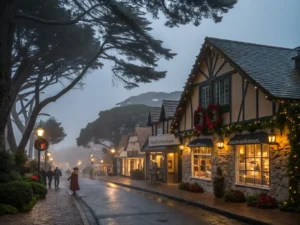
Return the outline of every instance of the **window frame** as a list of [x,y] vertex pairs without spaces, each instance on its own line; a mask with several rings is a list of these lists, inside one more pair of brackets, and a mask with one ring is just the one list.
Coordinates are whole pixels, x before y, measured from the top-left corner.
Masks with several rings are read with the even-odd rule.
[[[196,147],[192,147],[191,150],[191,178],[195,179],[199,179],[208,181],[212,181],[212,163],[213,147]],[[194,161],[194,157],[195,155],[194,151],[198,148],[199,152],[199,153],[196,153],[197,156],[202,156],[209,157],[210,159],[210,178],[204,177],[202,177],[194,176],[194,165],[195,167]],[[210,153],[204,154],[206,153],[200,153],[200,149],[201,148],[207,148],[208,151],[210,148]],[[207,162],[205,165],[205,174],[208,170],[207,169]],[[201,165],[196,165],[199,167],[198,170],[199,171],[200,171]]]
[[223,81],[227,79],[228,81],[228,103],[224,104],[225,105],[231,105],[231,86],[232,88],[231,79],[232,73],[226,73],[226,74],[211,78],[209,78],[206,80],[198,84],[198,97],[199,97],[198,101],[199,105],[205,108],[202,104],[202,95],[201,91],[203,87],[208,86],[209,86],[209,100],[208,104],[215,103],[215,91],[214,89],[215,83],[220,82],[225,82]]
[[[263,143],[263,144],[252,144],[236,145],[235,148],[235,185],[240,186],[251,187],[261,189],[270,189],[271,181],[271,171],[270,146],[267,144]],[[257,158],[258,159],[260,160],[259,164],[261,168],[259,171],[251,170],[247,169],[247,159],[254,159],[255,162]],[[242,171],[244,175],[245,179],[247,176],[247,172],[252,172],[254,173],[253,178],[253,183],[247,183],[247,182],[246,178],[244,182],[240,182],[240,171]],[[243,146],[244,152],[244,162],[242,162],[244,165],[244,169],[240,169],[239,167],[241,163],[240,160],[240,150],[239,146]],[[250,145],[254,146],[254,155],[252,156],[247,156],[246,152],[247,151],[247,146],[252,146]],[[259,172],[260,174],[260,183],[262,184],[256,184],[255,181],[256,181],[255,177],[255,172]],[[264,174],[268,174],[268,185],[263,185],[263,176]],[[263,168],[264,162],[262,161],[266,159],[268,159],[268,171],[264,171]],[[259,145],[260,147],[260,157],[256,155],[256,146]],[[263,156],[264,151],[263,153],[264,148],[263,145],[267,148],[267,157]]]
[[[225,77],[225,78],[215,80],[212,85],[213,87],[213,100],[214,104],[224,105],[228,105],[230,101],[230,94],[229,96],[230,88],[230,81],[229,77]],[[216,84],[219,84],[218,99],[215,97],[217,97],[216,90]],[[225,82],[227,79],[227,94],[226,91],[225,86]],[[221,93],[222,91],[222,84],[223,86],[223,93]],[[223,96],[223,100],[222,98]]]

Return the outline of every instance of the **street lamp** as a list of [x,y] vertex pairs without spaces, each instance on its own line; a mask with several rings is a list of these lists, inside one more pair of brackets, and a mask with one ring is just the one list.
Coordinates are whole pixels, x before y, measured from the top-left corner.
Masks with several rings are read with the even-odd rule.
[[115,149],[113,149],[115,148],[111,149],[111,153],[115,154],[113,153],[115,153]]
[[44,134],[44,129],[41,127],[40,127],[36,130],[36,134],[38,138],[35,141],[34,145],[35,147],[38,151],[38,177],[40,174],[40,152],[43,151],[47,150],[48,148],[48,141],[42,138]]
[[38,137],[42,137],[44,134],[44,129],[40,127],[36,130],[36,134]]

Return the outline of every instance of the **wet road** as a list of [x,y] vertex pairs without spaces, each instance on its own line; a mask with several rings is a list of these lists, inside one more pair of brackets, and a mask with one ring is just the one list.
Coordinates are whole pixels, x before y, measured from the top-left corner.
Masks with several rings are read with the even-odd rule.
[[162,225],[166,224],[173,225],[232,225],[243,224],[243,223],[197,208],[189,206],[183,203],[178,203],[170,200],[164,199],[154,195],[125,188],[114,185],[101,182],[96,180],[84,179],[80,179],[80,186],[81,190],[77,193],[94,212],[99,224],[104,225]]

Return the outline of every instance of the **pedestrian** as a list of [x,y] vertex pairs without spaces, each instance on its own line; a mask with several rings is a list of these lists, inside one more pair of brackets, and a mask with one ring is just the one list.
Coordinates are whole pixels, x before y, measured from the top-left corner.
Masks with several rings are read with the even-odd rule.
[[53,172],[51,169],[51,167],[49,167],[49,170],[47,172],[48,182],[48,186],[51,188],[52,181],[54,173]]
[[46,177],[46,170],[45,172],[44,168],[41,168],[40,174],[44,185],[47,186]]
[[57,166],[55,170],[54,169],[54,174],[55,188],[58,188],[59,184],[59,181],[61,175],[62,177],[62,173],[60,169],[59,170]]
[[74,191],[73,192],[72,195],[76,195],[76,191],[80,190],[78,180],[78,168],[76,167],[72,169],[74,169],[74,170],[71,175],[68,179],[69,181],[70,179],[70,190]]

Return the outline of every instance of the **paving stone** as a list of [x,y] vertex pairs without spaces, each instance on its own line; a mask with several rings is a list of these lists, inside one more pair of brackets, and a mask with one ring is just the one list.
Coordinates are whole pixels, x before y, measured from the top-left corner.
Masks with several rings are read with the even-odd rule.
[[45,200],[39,200],[32,210],[27,213],[20,213],[12,215],[5,215],[0,217],[0,224],[3,225],[72,225],[83,225],[83,223],[79,212],[74,202],[73,197],[69,195],[67,191],[63,188],[56,188],[58,189],[51,188],[53,189],[48,189],[48,193]]

